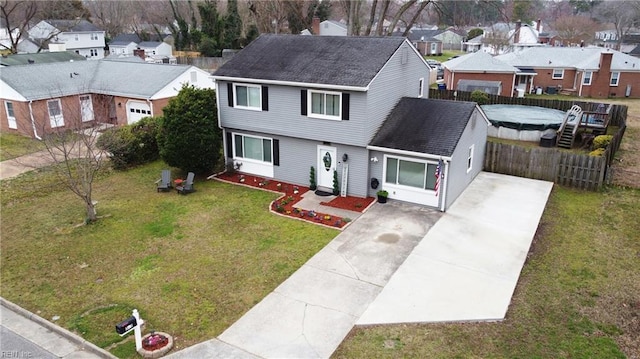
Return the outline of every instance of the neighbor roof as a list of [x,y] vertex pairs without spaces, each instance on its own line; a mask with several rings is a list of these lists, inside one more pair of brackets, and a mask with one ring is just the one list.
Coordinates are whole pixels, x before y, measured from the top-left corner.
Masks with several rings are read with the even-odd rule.
[[363,37],[283,35],[263,34],[219,68],[214,74],[214,78],[240,78],[256,80],[287,82],[306,84],[322,84],[340,86],[366,87],[403,43],[406,39],[394,37]]
[[102,31],[101,29],[86,20],[45,20],[45,21],[59,30],[63,32],[75,32],[98,31]]
[[408,151],[418,153],[450,157],[453,153],[468,122],[477,104],[473,102],[403,97],[391,112],[370,143],[371,146]]
[[640,59],[614,50],[597,47],[553,47],[545,46],[531,48],[524,50],[497,56],[495,58],[513,66],[520,67],[553,68],[573,68],[583,70],[599,70],[601,53],[606,52],[612,52],[613,54],[611,69],[617,71],[640,71]]
[[1,79],[28,100],[37,100],[92,92],[120,96],[142,98],[149,98],[190,68],[192,66],[171,65],[127,62],[103,60],[93,61],[65,62],[23,66],[12,66],[4,68],[0,73]]
[[85,61],[85,57],[74,52],[70,51],[62,51],[60,52],[46,52],[30,54],[14,54],[6,56],[2,56],[0,59],[0,64],[4,66],[11,66],[31,64],[36,64],[56,62]]
[[463,72],[470,72],[485,71],[495,73],[499,72],[508,73],[515,73],[520,71],[517,68],[497,59],[491,55],[482,51],[477,51],[477,52],[466,54],[445,62],[444,61],[443,66],[452,71]]

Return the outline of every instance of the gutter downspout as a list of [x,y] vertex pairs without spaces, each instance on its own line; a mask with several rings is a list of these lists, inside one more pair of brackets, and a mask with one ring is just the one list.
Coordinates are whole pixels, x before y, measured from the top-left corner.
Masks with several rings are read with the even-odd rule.
[[153,106],[150,99],[147,99],[146,101],[149,107],[151,112],[151,115],[153,118],[154,114]]
[[440,209],[441,213],[446,211],[445,205],[446,207],[446,195],[448,186],[448,182],[449,176],[448,178],[449,166],[449,162],[447,161],[443,161],[445,169],[444,170],[445,180],[443,181],[444,183],[442,189],[442,199]]
[[36,127],[35,120],[33,114],[32,104],[33,100],[30,100],[29,103],[30,116],[33,130],[34,136],[36,139],[41,140],[43,139],[38,135]]

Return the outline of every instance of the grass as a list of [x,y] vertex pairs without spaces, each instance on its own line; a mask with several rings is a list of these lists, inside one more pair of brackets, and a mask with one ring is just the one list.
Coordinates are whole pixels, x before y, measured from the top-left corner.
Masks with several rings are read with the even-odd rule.
[[161,161],[125,172],[105,171],[95,183],[94,193],[98,214],[106,217],[89,226],[76,226],[84,220],[84,207],[78,198],[58,184],[51,170],[41,170],[1,182],[2,205],[0,289],[4,297],[45,318],[60,316],[58,323],[121,357],[136,357],[133,342],[115,335],[114,325],[129,316],[135,307],[147,322],[146,329],[164,331],[174,335],[177,350],[217,336],[283,281],[337,234],[336,230],[277,216],[268,211],[268,204],[278,196],[268,192],[197,178],[195,182],[196,193],[185,196],[169,193],[157,193],[154,182],[165,166]]
[[42,142],[31,138],[19,135],[3,133],[0,133],[0,161],[3,161],[11,159],[27,154],[46,149]]
[[555,186],[544,214],[505,320],[497,323],[472,323],[396,325],[355,328],[334,354],[334,358],[374,357],[379,358],[538,358],[622,358],[640,352],[640,344],[637,339],[640,335],[637,319],[640,314],[640,301],[637,295],[640,291],[640,221],[640,190],[611,187],[601,192],[587,192]]
[[456,55],[462,55],[466,54],[466,52],[453,50],[446,50],[439,56],[425,56],[425,59],[432,59],[441,62],[441,63],[447,61],[452,57]]

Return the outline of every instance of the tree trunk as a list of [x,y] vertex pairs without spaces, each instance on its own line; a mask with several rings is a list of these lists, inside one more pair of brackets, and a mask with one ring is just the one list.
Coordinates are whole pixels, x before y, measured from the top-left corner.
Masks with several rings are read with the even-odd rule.
[[88,223],[92,223],[96,221],[97,219],[97,213],[96,209],[95,204],[89,197],[86,202],[86,207],[87,215],[86,222]]
[[421,13],[431,1],[432,0],[425,0],[420,6],[411,20],[407,25],[405,30],[402,36],[406,37],[415,23],[419,17]]
[[373,0],[373,2],[371,6],[370,16],[367,25],[364,36],[370,36],[374,21],[375,21],[375,16],[377,4],[378,0]]
[[379,16],[378,17],[377,21],[378,21],[375,34],[377,36],[382,36],[383,32],[383,28],[384,22],[390,3],[391,0],[384,0],[383,2],[383,6]]

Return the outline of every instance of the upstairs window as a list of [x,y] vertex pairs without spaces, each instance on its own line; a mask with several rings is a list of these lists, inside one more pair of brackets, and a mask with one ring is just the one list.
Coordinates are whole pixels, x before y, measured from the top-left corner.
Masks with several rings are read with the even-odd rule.
[[553,79],[562,79],[564,74],[564,69],[553,69],[552,78]]
[[341,108],[341,93],[335,92],[331,92],[309,91],[309,116],[314,117],[340,120]]
[[242,107],[260,110],[261,109],[260,88],[259,86],[247,85],[241,85],[235,84],[235,107]]
[[98,40],[98,34],[96,33],[91,33],[91,40]]
[[345,121],[349,119],[350,94],[346,92],[343,93],[339,92],[312,90],[303,89],[301,92],[301,115],[309,117],[316,118]]
[[268,111],[268,87],[264,86],[247,84],[240,84],[228,83],[227,87],[228,103],[229,107],[235,107],[259,111]]

